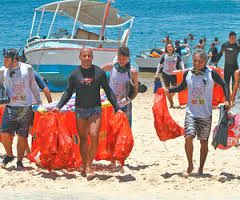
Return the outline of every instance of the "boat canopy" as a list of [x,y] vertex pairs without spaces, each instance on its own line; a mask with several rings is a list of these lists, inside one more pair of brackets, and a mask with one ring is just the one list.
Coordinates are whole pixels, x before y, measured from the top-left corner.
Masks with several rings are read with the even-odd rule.
[[[79,22],[83,25],[86,26],[94,26],[98,27],[102,26],[103,18],[104,18],[105,8],[107,3],[101,2],[94,0],[67,0],[63,1],[60,1],[47,4],[41,6],[35,9],[35,13],[36,11],[51,12],[55,12],[58,6],[58,10],[57,14],[61,15],[75,19],[78,11],[79,2],[81,1],[80,13],[79,14],[77,20]],[[129,16],[110,5],[108,16],[106,22],[106,26],[110,27],[113,26],[123,26],[121,25],[128,23],[131,19],[132,21],[133,17]]]

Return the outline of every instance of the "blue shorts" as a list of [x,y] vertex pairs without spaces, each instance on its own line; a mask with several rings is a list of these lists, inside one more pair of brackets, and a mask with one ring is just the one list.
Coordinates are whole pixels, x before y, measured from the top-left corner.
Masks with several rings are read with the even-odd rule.
[[91,116],[94,114],[98,114],[101,115],[102,111],[102,110],[101,106],[95,106],[97,107],[89,108],[83,108],[75,107],[75,113],[76,119],[82,119],[86,120]]
[[23,137],[27,138],[30,124],[32,116],[32,106],[21,107],[9,106],[7,105],[5,108],[4,113],[2,118],[1,127],[1,133],[8,133],[12,135],[13,137],[15,134],[15,133]]
[[120,108],[126,115],[127,118],[129,122],[130,127],[132,127],[132,103],[130,103],[124,106],[125,107]]

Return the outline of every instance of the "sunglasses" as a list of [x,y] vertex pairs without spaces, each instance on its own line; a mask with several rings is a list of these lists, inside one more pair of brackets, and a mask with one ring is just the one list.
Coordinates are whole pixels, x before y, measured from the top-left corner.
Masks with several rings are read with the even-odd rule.
[[18,52],[16,50],[14,51],[11,49],[5,49],[4,47],[2,54],[5,58],[14,58],[16,56],[17,57],[18,56]]
[[191,70],[192,74],[199,75],[204,75],[205,72],[203,71],[193,69]]

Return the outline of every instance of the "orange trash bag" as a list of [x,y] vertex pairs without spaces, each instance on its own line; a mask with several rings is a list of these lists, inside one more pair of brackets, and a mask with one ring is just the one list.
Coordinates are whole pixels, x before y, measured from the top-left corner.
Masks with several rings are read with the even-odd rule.
[[155,95],[154,102],[152,109],[154,117],[154,126],[158,136],[161,141],[165,141],[171,139],[173,139],[177,137],[185,135],[184,134],[184,129],[175,122],[170,115],[168,109],[166,101],[166,97],[164,93],[164,89],[162,88],[160,88]]
[[73,141],[71,136],[65,124],[66,124],[64,119],[65,119],[63,115],[59,114],[57,116],[57,126],[58,138],[57,155],[56,155],[54,168],[69,168],[74,167],[73,154]]
[[[117,134],[116,142],[113,153],[113,159],[118,159],[123,167],[125,161],[129,155],[132,150],[134,143],[134,141],[131,129],[127,118],[125,114],[126,113],[116,113],[112,119],[114,123],[112,125],[114,124],[114,127],[117,131],[116,136]],[[119,124],[118,125],[118,126],[115,125]]]
[[103,108],[102,109],[102,116],[101,127],[99,132],[98,141],[98,149],[94,158],[96,160],[109,160],[111,157],[111,153],[108,151],[107,146],[107,136],[109,132],[110,127],[109,126],[109,117],[110,119],[113,113],[113,108],[112,106],[108,106]]
[[[181,106],[187,104],[188,96],[188,92],[187,87],[186,89],[178,93],[178,97],[179,105]],[[180,70],[178,71],[173,73],[176,74],[177,80],[177,85],[178,85],[182,82],[184,73],[186,70]]]
[[134,141],[131,129],[127,118],[125,114],[126,113],[118,113],[114,114],[114,112],[109,120],[109,122],[110,128],[108,136],[108,145],[112,148],[110,149],[109,149],[112,156],[111,155],[111,160],[119,160],[122,165],[124,165],[125,160],[129,155],[133,147],[134,143]]
[[58,141],[57,122],[57,115],[59,114],[53,113],[45,113],[39,120],[38,132],[39,130],[38,136],[40,151],[40,162],[41,166],[49,170],[53,169],[55,164],[55,160],[58,150]]
[[79,147],[80,149],[80,138],[79,138],[76,126],[75,113],[76,112],[67,111],[69,112],[64,113],[64,114],[61,119],[64,120],[66,128],[67,128],[69,133],[71,136],[73,143],[72,148],[72,152],[73,166],[71,166],[76,168],[79,167],[82,162],[82,158],[81,157]]

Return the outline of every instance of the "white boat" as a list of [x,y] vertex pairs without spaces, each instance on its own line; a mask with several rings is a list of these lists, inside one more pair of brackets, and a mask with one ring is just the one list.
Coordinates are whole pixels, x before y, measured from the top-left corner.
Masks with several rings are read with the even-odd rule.
[[[155,70],[157,67],[160,61],[161,55],[163,54],[164,50],[164,48],[158,50],[156,49],[150,49],[142,51],[135,57],[136,64],[138,65],[139,69],[146,70]],[[184,47],[181,51],[182,53],[181,58],[183,61],[185,67],[187,66],[188,60],[191,54],[191,49],[188,47]],[[151,53],[155,53],[154,55]]]
[[[111,1],[105,2],[101,2],[94,0],[66,0],[43,5],[35,9],[30,35],[24,48],[24,52],[28,63],[32,65],[37,72],[46,79],[48,80],[50,91],[62,91],[66,88],[69,74],[74,69],[81,64],[79,57],[80,50],[84,45],[92,49],[94,55],[93,64],[100,66],[108,62],[111,62],[117,54],[118,48],[124,45],[127,45],[134,17],[129,16],[115,8],[111,5]],[[73,27],[70,33],[65,30],[66,24],[61,24],[63,28],[56,33],[52,33],[55,21],[61,18],[59,15],[70,18]],[[50,27],[48,31],[44,33],[40,33],[42,23],[44,20],[45,13],[52,13],[53,15]],[[114,28],[118,32],[113,35],[107,34],[108,32],[112,33]],[[40,19],[36,20],[38,11],[40,14]],[[38,22],[38,27],[34,24]]]

